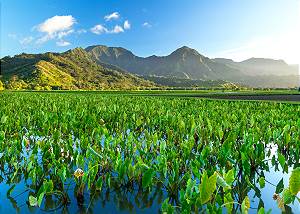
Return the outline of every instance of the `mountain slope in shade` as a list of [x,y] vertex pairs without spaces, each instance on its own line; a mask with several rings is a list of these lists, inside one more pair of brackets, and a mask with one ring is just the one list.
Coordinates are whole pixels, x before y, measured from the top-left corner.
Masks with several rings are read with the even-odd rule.
[[160,56],[140,57],[133,54],[132,52],[120,47],[109,47],[100,45],[98,46],[91,46],[85,49],[97,63],[106,63],[114,65],[129,72],[143,76],[148,79],[155,81],[160,84],[165,80],[167,85],[173,82],[177,84],[173,79],[180,79],[180,84],[189,82],[188,84],[193,83],[190,81],[184,81],[183,79],[191,80],[216,81],[228,81],[252,87],[296,87],[298,84],[297,67],[288,65],[284,61],[280,60],[253,58],[240,62],[234,62],[233,60],[221,58],[211,59],[200,54],[195,50],[188,47],[184,46],[176,50],[167,56]]
[[26,88],[31,89],[35,88],[48,89],[52,88],[73,89],[127,89],[149,87],[151,87],[155,84],[128,73],[117,67],[103,63],[99,64],[95,62],[85,50],[81,48],[77,48],[63,53],[28,54],[22,54],[11,57],[5,57],[1,59],[1,73],[2,77],[9,87],[14,88]]
[[85,49],[90,53],[93,58],[99,62],[103,62],[115,65],[132,73],[148,76],[156,76],[171,77],[191,79],[214,80],[235,80],[241,75],[239,70],[221,63],[216,62],[200,54],[195,50],[185,46],[178,49],[169,55],[167,56],[155,56],[155,55],[145,58],[136,56],[131,52],[123,48],[102,46],[92,46]]
[[200,54],[195,50],[185,46],[178,49],[167,56],[152,56],[143,58],[136,56],[131,52],[123,48],[118,48],[103,46],[91,46],[85,49],[78,48],[62,53],[24,54],[17,55],[13,57],[5,57],[1,59],[1,68],[0,79],[4,82],[6,87],[17,89],[49,89],[53,88],[72,89],[131,89],[152,87],[156,85],[154,82],[160,85],[182,87],[218,87],[228,83],[236,83],[233,85],[244,85],[252,87],[261,87],[265,88],[272,87],[297,87],[299,83],[298,66],[291,66],[280,60],[253,58],[240,62],[235,62],[230,59],[221,59],[223,58],[210,59]]

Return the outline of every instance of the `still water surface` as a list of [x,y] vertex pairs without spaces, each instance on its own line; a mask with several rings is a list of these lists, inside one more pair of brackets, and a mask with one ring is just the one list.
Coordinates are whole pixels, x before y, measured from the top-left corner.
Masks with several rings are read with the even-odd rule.
[[[27,203],[29,191],[26,191],[26,185],[25,180],[17,183],[10,196],[6,192],[13,186],[11,185],[0,182],[0,213],[83,213],[153,213],[159,213],[162,203],[168,196],[167,191],[161,186],[153,187],[151,192],[144,192],[137,186],[132,187],[134,188],[108,189],[103,188],[101,192],[93,192],[85,191],[84,201],[78,202],[75,192],[76,192],[76,186],[75,182],[70,180],[70,183],[66,184],[65,188],[67,190],[70,201],[69,205],[61,206],[61,199],[54,196],[46,196],[43,201],[41,208],[35,207],[30,207]],[[273,195],[280,180],[283,178],[284,186],[287,188],[292,168],[288,168],[288,173],[283,173],[280,167],[276,169],[269,161],[269,171],[264,171],[266,183],[265,187],[261,189],[259,187],[261,194],[260,198],[256,195],[254,190],[250,190],[247,195],[249,196],[251,203],[251,208],[248,213],[257,213],[258,209],[259,203],[263,203],[266,211],[272,208],[272,213],[281,213],[281,210],[277,207],[277,202],[273,200]],[[300,213],[300,207],[298,202],[294,202],[296,203],[286,208],[287,213]],[[276,154],[276,146],[273,146],[271,150],[272,154]],[[178,206],[178,200],[174,199],[173,204]],[[226,213],[226,209],[224,207],[224,213]]]

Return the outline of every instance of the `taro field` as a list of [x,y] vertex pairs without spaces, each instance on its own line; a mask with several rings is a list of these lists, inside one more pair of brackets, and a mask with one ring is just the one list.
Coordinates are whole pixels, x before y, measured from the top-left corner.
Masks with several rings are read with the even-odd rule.
[[69,93],[5,92],[0,95],[0,212],[13,213],[41,213],[45,212],[72,213],[241,213],[300,213],[299,193],[300,187],[300,105],[289,103],[211,100],[193,98],[137,96],[132,95],[79,92]]

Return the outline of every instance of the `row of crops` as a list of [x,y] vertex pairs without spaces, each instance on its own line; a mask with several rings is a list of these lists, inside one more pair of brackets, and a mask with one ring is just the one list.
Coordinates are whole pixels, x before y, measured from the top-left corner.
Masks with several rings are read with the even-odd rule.
[[[45,206],[45,201],[51,198],[58,200],[57,208],[67,207],[74,197],[79,206],[86,202],[87,195],[110,191],[126,190],[152,194],[158,189],[162,192],[160,206],[155,212],[178,213],[246,213],[251,212],[266,213],[272,211],[264,207],[264,201],[260,200],[262,191],[270,182],[265,174],[271,170],[290,176],[287,185],[282,179],[273,185],[272,193],[268,200],[277,202],[275,209],[288,210],[295,204],[299,203],[297,195],[300,190],[300,105],[265,102],[239,102],[176,98],[168,98],[110,95],[91,93],[27,93],[7,92],[0,95],[0,183],[9,187],[6,195],[13,198],[16,184],[23,182],[27,206],[43,210]],[[69,185],[74,184],[74,194],[70,196]],[[154,200],[149,200],[146,207],[150,207]],[[260,203],[253,203],[254,199]]]

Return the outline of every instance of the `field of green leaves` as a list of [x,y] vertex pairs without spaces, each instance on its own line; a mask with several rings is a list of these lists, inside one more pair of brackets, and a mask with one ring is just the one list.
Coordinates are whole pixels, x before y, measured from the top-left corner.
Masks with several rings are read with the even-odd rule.
[[[148,209],[153,212],[180,213],[261,213],[297,210],[299,206],[300,172],[300,105],[285,103],[207,100],[179,98],[126,96],[110,94],[79,93],[0,92],[0,193],[0,202],[5,197],[9,198],[15,209],[25,212],[32,210],[53,210],[71,207],[73,212],[82,206],[88,213],[99,200],[103,202],[108,193],[122,191],[134,195],[136,199],[127,198],[128,212],[140,212]],[[279,172],[279,181],[273,184],[272,177]],[[24,197],[25,205],[21,206],[18,197]],[[55,201],[50,209],[47,205],[50,200]]]

